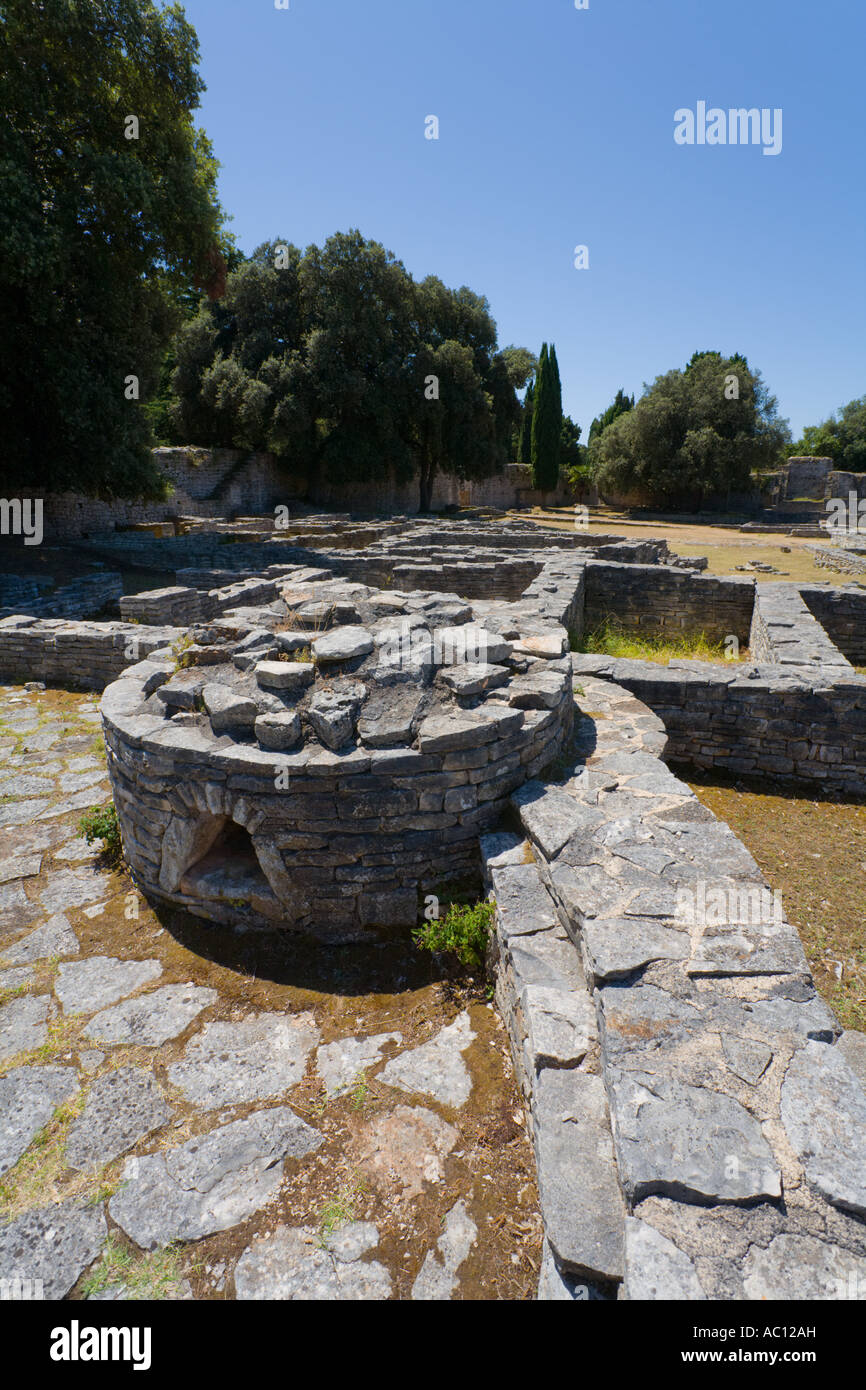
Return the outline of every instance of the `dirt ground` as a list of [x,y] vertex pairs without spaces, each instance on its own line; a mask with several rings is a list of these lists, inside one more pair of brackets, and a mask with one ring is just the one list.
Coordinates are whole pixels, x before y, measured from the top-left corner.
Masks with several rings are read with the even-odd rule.
[[[105,775],[104,751],[92,697],[57,690],[29,693],[5,686],[0,692],[0,818],[0,861],[30,853],[37,838],[43,858],[39,872],[8,883],[0,893],[0,952],[48,915],[41,898],[69,869],[69,847],[79,847],[72,863],[86,901],[62,908],[80,943],[80,955],[160,961],[159,985],[189,981],[219,992],[206,1018],[237,1021],[260,1012],[303,1015],[315,1022],[322,1044],[351,1036],[399,1032],[402,1041],[386,1043],[381,1060],[343,1092],[330,1098],[311,1057],[305,1077],[283,1099],[325,1139],[313,1156],[287,1160],[285,1179],[276,1197],[242,1224],[172,1250],[167,1264],[143,1255],[111,1220],[113,1260],[127,1288],[140,1284],[149,1298],[156,1287],[147,1265],[163,1269],[161,1296],[176,1297],[185,1284],[196,1298],[231,1299],[233,1264],[254,1238],[283,1225],[328,1231],[355,1219],[376,1223],[395,1299],[408,1299],[424,1259],[442,1234],[446,1216],[461,1199],[477,1229],[477,1240],[460,1269],[455,1299],[532,1299],[537,1288],[542,1232],[532,1153],[503,1026],[481,983],[452,982],[408,939],[334,949],[278,934],[232,932],[183,913],[154,913],[123,868],[113,870],[77,838],[83,802],[104,803],[109,792],[102,780],[77,795],[78,806],[64,810],[63,778]],[[105,1204],[120,1184],[125,1156],[84,1175],[68,1167],[63,1158],[69,1127],[84,1105],[84,1093],[61,1109],[0,1183],[0,1221],[77,1194]],[[456,1108],[381,1083],[375,1075],[388,1058],[427,1042],[465,1011],[475,1037],[463,1056],[473,1082],[468,1101]],[[152,1071],[173,1107],[172,1125],[134,1146],[141,1153],[175,1146],[214,1126],[216,1116],[190,1104],[168,1081],[167,1073],[201,1021],[157,1048],[99,1045],[104,1056],[91,1076],[130,1064]],[[79,1063],[95,1046],[82,1033],[88,1016],[53,1013],[44,1046],[0,1061],[0,1074],[31,1063]],[[59,964],[54,957],[37,962],[31,979],[0,992],[0,1008],[23,994],[50,994]],[[430,1177],[430,1139],[447,1138]],[[83,1297],[92,1284],[93,1271],[83,1276],[71,1297]],[[51,788],[42,792],[25,780],[52,778]],[[235,1120],[257,1107],[253,1104],[234,1108]]]
[[[755,535],[740,532],[736,526],[697,524],[669,520],[653,521],[631,518],[621,513],[592,511],[588,534],[616,534],[628,539],[666,539],[673,553],[689,558],[706,556],[709,561],[707,573],[723,576],[738,574],[736,567],[752,560],[772,565],[780,574],[754,573],[758,582],[786,579],[837,584],[857,582],[852,577],[817,567],[808,546],[818,543],[814,538],[779,534]],[[574,530],[573,512],[568,508],[548,511],[512,513],[542,525]]]

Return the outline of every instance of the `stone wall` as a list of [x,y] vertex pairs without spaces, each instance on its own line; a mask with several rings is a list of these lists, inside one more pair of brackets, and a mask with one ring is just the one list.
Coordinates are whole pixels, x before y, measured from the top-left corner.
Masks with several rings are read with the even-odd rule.
[[866,575],[866,553],[840,547],[808,546],[817,567],[826,569],[845,574]]
[[825,630],[830,638],[852,664],[859,666],[866,665],[866,590],[855,586],[839,587],[800,585],[798,590],[810,611]]
[[183,635],[185,629],[173,627],[147,628],[124,622],[81,622],[16,616],[0,619],[0,680],[6,683],[21,683],[32,680],[91,690],[100,690],[152,651],[170,645]]
[[826,791],[862,795],[866,770],[866,677],[823,673],[821,666],[783,667],[776,664],[739,666],[677,661],[665,667],[653,663],[577,654],[573,658],[578,681],[582,673],[614,680],[635,695],[662,719],[668,736],[667,758],[677,764],[818,785]]
[[853,674],[850,664],[809,608],[796,585],[768,582],[757,585],[749,643],[751,656],[758,662],[795,666],[817,664],[828,678]]
[[734,634],[744,646],[749,638],[755,589],[752,579],[719,578],[670,567],[609,563],[606,554],[587,564],[585,622],[587,631],[602,627],[607,619],[614,619],[619,626],[642,633],[663,636],[702,631],[714,641]]
[[831,1300],[845,1298],[866,1272],[866,1096],[840,1045],[840,1025],[818,996],[796,931],[747,849],[661,761],[666,731],[647,707],[615,683],[584,676],[586,710],[576,726],[574,755],[557,784],[529,782],[511,796],[521,833],[498,833],[481,839],[486,881],[495,904],[496,999],[506,1022],[534,1145],[545,1240],[538,1290],[539,1300]]
[[789,500],[801,498],[808,498],[814,500],[824,500],[829,475],[834,466],[831,458],[812,456],[791,456],[787,461],[787,479],[784,497]]

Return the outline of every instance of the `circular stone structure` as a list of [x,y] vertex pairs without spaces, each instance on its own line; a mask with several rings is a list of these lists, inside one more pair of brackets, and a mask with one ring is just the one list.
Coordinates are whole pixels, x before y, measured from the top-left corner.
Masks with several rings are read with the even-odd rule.
[[282,600],[262,613],[262,627],[224,620],[191,630],[175,647],[128,668],[104,693],[101,707],[111,782],[126,853],[138,885],[149,897],[219,922],[301,930],[332,941],[357,939],[376,929],[417,924],[422,896],[446,890],[449,881],[478,875],[478,835],[496,824],[510,793],[555,758],[572,724],[571,659],[541,660],[514,651],[513,641],[472,621],[471,607],[453,595],[401,595],[339,580],[300,589],[285,586]]

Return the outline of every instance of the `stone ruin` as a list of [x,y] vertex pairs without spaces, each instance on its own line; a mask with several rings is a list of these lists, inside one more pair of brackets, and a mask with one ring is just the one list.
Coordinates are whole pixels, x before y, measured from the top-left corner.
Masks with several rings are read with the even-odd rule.
[[[337,942],[418,921],[420,896],[469,871],[493,898],[496,1002],[507,1027],[534,1148],[545,1237],[540,1299],[862,1299],[866,1283],[866,1062],[862,1034],[845,1032],[818,995],[796,928],[780,914],[740,910],[772,894],[751,854],[676,775],[676,766],[723,769],[786,784],[862,794],[866,757],[866,595],[861,588],[726,580],[674,565],[664,551],[519,526],[392,525],[340,548],[275,542],[219,544],[205,535],[134,543],[164,571],[167,555],[185,567],[173,589],[123,599],[121,623],[79,623],[18,613],[0,620],[0,671],[7,678],[106,686],[101,705],[114,797],[134,878],[150,897],[221,922],[302,929]],[[746,663],[670,662],[669,666],[569,652],[570,640],[609,616],[640,632],[701,630],[751,647]],[[725,905],[704,917],[708,898]]]
[[345,940],[369,927],[413,926],[419,918],[419,896],[477,872],[477,836],[499,820],[511,792],[556,757],[572,727],[570,662],[561,630],[524,637],[513,623],[496,632],[473,620],[473,608],[452,594],[402,595],[338,580],[311,585],[284,583],[274,606],[242,637],[231,623],[195,628],[177,656],[164,649],[128,669],[105,693],[102,707],[113,793],[130,862],[144,891],[153,898],[221,922],[300,928],[328,939]]

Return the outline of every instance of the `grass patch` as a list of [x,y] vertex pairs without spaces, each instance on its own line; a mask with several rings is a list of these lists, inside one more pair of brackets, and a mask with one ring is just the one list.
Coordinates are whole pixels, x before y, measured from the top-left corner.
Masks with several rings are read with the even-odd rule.
[[[57,1108],[48,1124],[37,1134],[20,1160],[4,1177],[0,1185],[0,1214],[6,1219],[11,1219],[34,1207],[48,1205],[61,1199],[60,1184],[64,1174],[68,1171],[65,1155],[66,1146],[71,1125],[84,1108],[84,1093],[80,1093]],[[64,1198],[86,1190],[93,1184],[92,1174],[76,1174],[71,1190],[64,1183],[62,1194]]]
[[583,653],[647,661],[665,665],[672,659],[687,659],[718,663],[748,658],[748,652],[743,648],[736,658],[729,658],[724,640],[709,638],[705,632],[684,634],[676,636],[641,635],[625,628],[613,619],[606,619],[604,623],[579,639],[572,633],[571,650]]
[[86,1298],[118,1285],[123,1285],[125,1297],[132,1301],[172,1299],[179,1295],[182,1275],[180,1250],[172,1244],[148,1253],[134,1254],[121,1245],[116,1234],[111,1232],[98,1263],[86,1277],[82,1286],[81,1297]]
[[318,1227],[320,1244],[324,1244],[328,1236],[341,1227],[357,1220],[357,1203],[366,1190],[363,1180],[356,1174],[352,1180],[344,1184],[334,1197],[325,1202],[319,1210]]

